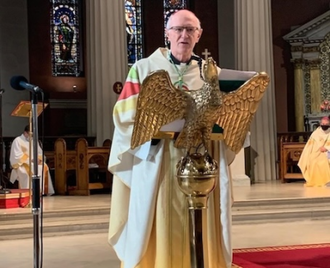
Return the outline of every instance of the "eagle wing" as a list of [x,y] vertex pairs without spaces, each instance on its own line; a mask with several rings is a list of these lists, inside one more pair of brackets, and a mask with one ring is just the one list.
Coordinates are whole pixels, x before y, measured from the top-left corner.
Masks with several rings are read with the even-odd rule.
[[131,148],[133,149],[152,139],[158,132],[162,126],[172,122],[175,120],[184,118],[187,104],[188,95],[173,86],[167,71],[163,70],[159,70],[149,74],[144,80],[138,97],[137,108],[131,141]]
[[269,76],[265,73],[257,73],[257,74],[244,83],[240,88],[232,92],[224,94],[223,98],[223,102],[220,109],[218,120],[216,123],[224,129],[224,140],[227,146],[233,151],[237,153],[241,150],[251,122],[264,93],[269,83]]

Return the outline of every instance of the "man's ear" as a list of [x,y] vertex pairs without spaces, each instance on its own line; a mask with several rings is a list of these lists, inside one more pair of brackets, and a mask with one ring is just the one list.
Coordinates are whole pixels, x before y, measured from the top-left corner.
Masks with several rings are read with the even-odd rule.
[[169,36],[168,32],[167,28],[166,30],[165,28],[165,35],[168,40],[168,34]]
[[200,39],[203,31],[203,29],[200,29],[199,33],[197,37],[199,38],[197,39]]
[[201,36],[201,35],[200,33],[197,37],[196,45],[199,41]]

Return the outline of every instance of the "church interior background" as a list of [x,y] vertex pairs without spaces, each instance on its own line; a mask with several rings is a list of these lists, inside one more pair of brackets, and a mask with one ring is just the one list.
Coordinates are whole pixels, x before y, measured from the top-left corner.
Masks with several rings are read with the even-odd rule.
[[[95,146],[102,146],[104,141],[111,140],[113,130],[112,117],[112,108],[117,98],[130,66],[137,59],[150,55],[156,48],[166,45],[164,34],[164,19],[176,9],[187,8],[193,11],[202,22],[203,35],[194,52],[203,57],[212,56],[222,68],[245,70],[265,71],[271,75],[271,85],[251,127],[250,146],[240,152],[232,166],[234,189],[240,207],[247,198],[252,206],[265,206],[264,218],[249,211],[245,224],[258,218],[261,223],[266,221],[268,203],[260,203],[257,198],[288,199],[306,197],[302,184],[280,183],[282,179],[280,138],[297,132],[299,138],[314,129],[321,117],[329,114],[330,100],[329,86],[330,82],[330,4],[328,0],[314,0],[311,8],[311,0],[249,0],[248,4],[240,0],[167,0],[161,1],[144,0],[0,0],[0,88],[5,90],[0,96],[0,127],[1,145],[20,135],[28,119],[10,115],[20,101],[30,99],[29,91],[18,91],[11,88],[10,79],[15,75],[23,75],[33,84],[43,89],[48,106],[38,119],[51,151],[57,138],[75,139],[83,137]],[[84,228],[107,230],[110,196],[101,199],[91,196],[84,199],[72,199],[68,196],[62,196],[64,201],[52,200],[51,206],[59,208],[70,203],[74,209],[80,209],[83,201],[88,208],[85,212],[97,217],[94,221]],[[320,216],[326,217],[329,191],[322,189],[318,192],[311,190],[307,194],[314,204],[322,209]],[[285,213],[287,208],[278,206],[278,222],[286,216],[288,220],[295,220]],[[244,238],[255,230],[242,229],[241,241],[247,241],[245,247],[254,243]],[[71,47],[70,53],[61,52],[62,40],[66,37],[72,40],[64,45]],[[234,212],[234,222],[242,218],[239,206]],[[3,238],[16,235],[15,231],[5,230],[6,235],[0,231]],[[1,161],[8,166],[6,153],[3,148]],[[258,188],[258,183],[268,182],[267,187]],[[68,21],[71,27],[62,26]],[[234,246],[243,244],[234,241]],[[324,234],[324,241],[330,238]],[[306,212],[301,212],[302,220]],[[255,182],[256,189],[250,185]],[[291,230],[296,230],[294,223]],[[64,213],[62,217],[70,217]]]
[[[243,69],[253,69],[249,64],[240,64],[239,50],[235,44],[239,39],[234,23],[237,2],[209,0],[205,5],[196,0],[178,1],[126,1],[126,14],[123,6],[123,14],[106,14],[98,9],[101,5],[86,1],[29,1],[17,0],[1,2],[1,41],[0,45],[1,73],[1,86],[6,92],[2,97],[2,133],[4,137],[14,137],[20,133],[27,119],[10,116],[11,112],[21,100],[29,100],[29,93],[13,91],[8,82],[14,74],[23,74],[32,83],[42,88],[49,106],[43,113],[45,123],[43,127],[45,136],[64,136],[68,135],[95,136],[99,145],[106,139],[111,139],[113,128],[111,121],[111,109],[118,95],[118,88],[124,81],[130,64],[140,57],[150,55],[157,47],[165,45],[164,34],[164,20],[173,10],[186,7],[194,11],[201,20],[204,31],[203,37],[196,47],[195,53],[202,56],[209,55],[216,59],[222,68]],[[291,11],[295,9],[295,1],[282,1],[270,1],[271,14],[267,14],[272,43],[268,55],[271,68],[260,66],[272,76],[272,92],[269,96],[274,114],[262,119],[263,123],[274,120],[269,124],[271,137],[267,142],[271,144],[269,151],[271,156],[267,163],[276,166],[277,156],[277,134],[292,131],[305,131],[305,119],[317,117],[321,115],[320,104],[328,98],[329,71],[328,1],[317,0],[312,9],[308,8],[308,0],[293,17]],[[68,20],[76,31],[74,36],[71,59],[66,61],[66,71],[57,66],[63,66],[56,42],[60,19],[65,12],[69,15]],[[95,33],[97,28],[101,28],[102,35],[113,52],[105,52],[107,56],[99,57],[104,48],[99,44],[101,37]],[[255,176],[268,177],[259,180],[276,180],[276,172],[274,168],[270,173],[263,171]],[[102,108],[101,113],[93,108],[101,103],[109,108]],[[256,157],[250,152],[246,159],[252,162]],[[114,26],[114,22],[121,19],[127,23]],[[118,8],[116,3],[107,7],[108,11]],[[256,155],[263,155],[256,147]],[[254,176],[253,172],[247,171],[248,175]],[[92,14],[100,12],[98,18]],[[135,19],[127,24],[128,18]],[[256,66],[253,70],[262,71]],[[106,29],[102,25],[111,25]],[[298,86],[297,80],[303,81]],[[104,63],[101,58],[108,59]],[[256,2],[256,8],[261,5]],[[116,57],[117,51],[121,55]],[[110,78],[105,78],[108,73]],[[130,32],[135,32],[134,36]]]

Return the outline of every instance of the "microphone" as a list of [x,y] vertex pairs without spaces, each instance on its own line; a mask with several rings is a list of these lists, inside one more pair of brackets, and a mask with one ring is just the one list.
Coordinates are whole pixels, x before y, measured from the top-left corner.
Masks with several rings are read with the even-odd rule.
[[10,86],[16,90],[22,90],[26,89],[33,92],[34,93],[38,92],[42,92],[42,89],[35,85],[29,84],[27,79],[23,76],[13,76],[10,81]]

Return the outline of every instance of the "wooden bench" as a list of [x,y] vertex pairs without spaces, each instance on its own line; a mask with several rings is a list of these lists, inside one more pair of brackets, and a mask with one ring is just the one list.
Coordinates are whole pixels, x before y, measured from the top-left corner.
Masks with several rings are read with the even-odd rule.
[[[98,147],[93,147],[89,146],[86,140],[82,138],[77,140],[75,150],[67,150],[65,140],[60,138],[55,141],[54,149],[55,149],[54,155],[55,173],[55,193],[61,195],[69,194],[72,195],[90,195],[90,190],[99,189],[111,189],[112,175],[107,169],[109,154],[110,152],[111,142],[107,141],[108,146]],[[90,177],[91,165],[97,168],[99,172],[105,173],[105,181],[97,181],[91,182]],[[75,186],[71,187],[68,187],[67,175],[70,170],[75,172]]]
[[[74,150],[76,141],[80,138],[84,138],[88,142],[89,146],[94,146],[96,138],[97,137],[91,136],[60,136],[62,137],[56,136],[47,136],[43,138],[40,137],[38,138],[42,138],[40,140],[43,144],[42,148],[46,157],[46,161],[50,169],[54,169],[54,145],[56,140],[60,138],[62,138],[66,141],[67,149]],[[4,170],[5,173],[9,178],[11,170],[10,160],[10,153],[12,141],[16,138],[14,137],[3,137],[3,147],[5,158],[4,157],[4,162],[3,164],[5,165]]]
[[279,178],[283,183],[291,179],[303,179],[303,176],[298,166],[297,165],[302,152],[309,137],[312,132],[290,132],[286,133],[279,133],[278,138],[279,172]]

